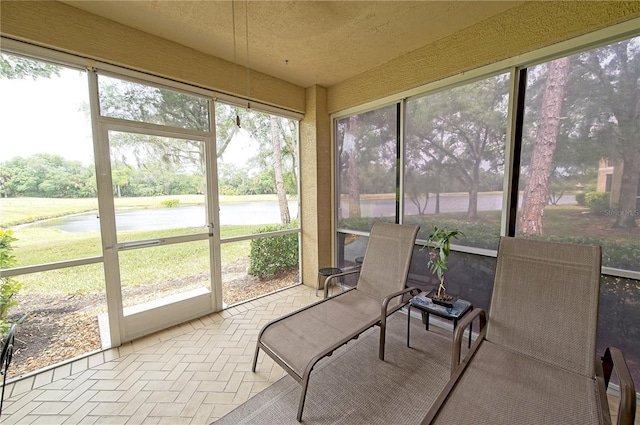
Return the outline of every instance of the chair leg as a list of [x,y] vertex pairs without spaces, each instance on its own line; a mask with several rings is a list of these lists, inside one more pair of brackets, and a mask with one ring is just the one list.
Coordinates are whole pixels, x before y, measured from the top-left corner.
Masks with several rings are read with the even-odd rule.
[[379,359],[383,361],[384,361],[385,349],[385,341],[386,325],[385,321],[382,321],[380,325],[380,334],[379,355]]
[[407,320],[407,347],[410,348],[410,324],[411,314],[410,316],[411,310],[411,305],[410,303],[408,307]]
[[256,348],[253,360],[252,368],[252,372],[255,372],[256,370],[258,356],[260,347],[258,342],[256,345]]
[[305,400],[308,386],[309,378],[309,374],[307,374],[304,378],[302,384],[302,388],[297,415],[297,421],[300,422],[302,421],[302,418]]

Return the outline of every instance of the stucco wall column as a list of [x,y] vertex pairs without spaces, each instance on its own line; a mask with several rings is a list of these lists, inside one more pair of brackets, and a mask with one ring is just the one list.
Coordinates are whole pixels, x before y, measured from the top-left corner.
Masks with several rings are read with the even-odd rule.
[[327,109],[327,89],[316,85],[306,89],[306,111],[305,116],[300,125],[300,165],[301,199],[302,251],[302,282],[308,286],[316,287],[318,268],[331,266],[331,238],[332,234],[331,219],[332,204],[331,189],[332,176],[331,171],[331,130],[330,119]]

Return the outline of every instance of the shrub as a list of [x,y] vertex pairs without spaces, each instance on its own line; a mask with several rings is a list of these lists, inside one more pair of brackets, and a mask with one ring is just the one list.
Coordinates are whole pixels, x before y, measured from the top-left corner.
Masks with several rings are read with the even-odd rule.
[[167,208],[171,208],[178,207],[180,201],[177,199],[169,199],[171,200],[167,200],[161,201],[161,206]]
[[[458,245],[478,248],[497,249],[499,240],[500,228],[499,224],[494,224],[442,218],[436,215],[416,216],[407,217],[405,224],[413,224],[421,226],[418,239],[427,239],[431,229],[435,226],[448,229],[457,229],[463,234],[456,243]],[[630,270],[636,270],[640,261],[640,247],[639,243],[616,240],[610,240],[595,236],[583,235],[570,236],[544,235],[533,238],[540,240],[577,244],[600,245],[603,251],[602,266]],[[370,218],[371,225],[363,219],[344,219],[345,228],[356,228],[365,229],[371,226],[376,219]],[[608,202],[604,209],[609,209]]]
[[[263,278],[276,275],[294,269],[298,264],[298,233],[293,234],[281,235],[260,238],[251,240],[249,274]],[[258,233],[264,233],[277,231],[297,227],[295,219],[290,225],[279,225],[267,226],[259,230]]]
[[606,192],[588,192],[585,196],[585,204],[589,207],[591,212],[598,215],[604,215],[606,211],[610,208],[610,193]]
[[[404,222],[406,224],[421,226],[418,235],[418,239],[428,239],[431,230],[435,227],[447,229],[455,229],[459,230],[461,234],[455,244],[488,249],[496,249],[498,245],[500,230],[500,225],[480,222],[471,222],[464,220],[458,220],[451,218],[445,218],[439,215],[426,215],[422,216],[407,216]],[[349,218],[341,220],[340,227],[347,229],[354,230],[369,231],[376,221],[381,221],[394,222],[387,218],[383,219],[376,217],[366,217],[364,218]]]
[[637,243],[614,240],[605,240],[599,237],[586,235],[570,236],[545,235],[536,237],[533,239],[555,242],[583,245],[602,246],[602,266],[607,267],[630,270],[636,270],[637,266],[640,262],[640,247]]
[[371,228],[375,222],[380,221],[392,223],[396,221],[391,217],[358,217],[356,218],[347,218],[341,219],[338,225],[341,228],[352,230],[358,230],[368,232]]
[[[21,288],[21,284],[10,277],[2,277],[0,280],[0,331],[3,335],[8,331],[11,325],[6,319],[9,309],[18,304],[13,298]],[[15,258],[11,252],[13,249],[12,245],[17,239],[13,237],[13,232],[10,230],[5,231],[0,229],[0,269],[15,267],[16,262]]]
[[218,189],[220,195],[242,195],[241,191],[236,187],[231,185],[221,184]]
[[584,192],[580,192],[575,195],[575,199],[578,205],[581,206],[586,206],[586,193]]
[[480,248],[493,249],[497,249],[500,231],[500,225],[480,222],[471,222],[464,220],[459,220],[448,218],[444,218],[437,215],[430,215],[426,216],[419,216],[407,217],[406,224],[413,224],[421,226],[418,236],[419,239],[427,239],[430,232],[429,229],[436,227],[447,229],[454,229],[459,230],[461,234],[455,244],[460,245]]

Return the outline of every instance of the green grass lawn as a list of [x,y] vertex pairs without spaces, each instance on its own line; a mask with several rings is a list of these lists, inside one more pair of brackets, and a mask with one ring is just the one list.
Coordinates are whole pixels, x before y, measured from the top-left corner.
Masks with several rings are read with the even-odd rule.
[[98,207],[97,199],[58,199],[36,198],[0,198],[0,228],[5,228],[22,224],[34,222],[40,220],[61,217],[67,215],[93,211],[97,211]]
[[[640,234],[639,229],[616,229],[612,227],[615,218],[590,214],[588,207],[573,205],[561,205],[557,206],[549,205],[544,209],[544,235],[552,235],[560,237],[568,237],[581,235],[632,243],[636,243]],[[501,211],[480,211],[477,222],[494,225],[498,230],[500,225]],[[444,213],[439,215],[443,219],[449,219],[466,221],[466,213]],[[434,215],[426,215],[428,219],[433,219]]]
[[[209,272],[209,260],[208,241],[198,241],[152,248],[131,250],[119,252],[123,286],[134,286],[184,277],[201,275]],[[67,232],[55,229],[26,226],[13,230],[17,240],[13,245],[18,267],[56,262],[102,255],[101,241],[99,233]],[[97,210],[97,199],[1,198],[0,203],[0,227],[8,227],[40,220]],[[105,290],[103,264],[94,264],[19,276],[18,280],[22,283],[24,291],[35,293],[54,293],[79,294]],[[180,205],[204,204],[203,195],[128,198],[114,199],[116,208],[159,208],[162,202],[171,199],[178,199]],[[190,234],[202,230],[186,229],[174,229],[158,231],[121,232],[118,236],[120,241],[153,239]],[[221,244],[222,257],[226,263],[232,263],[249,255],[250,241]],[[221,239],[255,233],[263,226],[258,225],[222,226]],[[275,194],[254,196],[232,196],[221,197],[221,202],[243,202],[276,201]]]
[[[186,276],[196,276],[209,272],[208,240],[124,251],[120,252],[121,267],[123,286],[134,286]],[[39,264],[102,255],[99,235],[62,231],[50,229],[35,229],[25,228],[15,232],[14,236],[18,239],[14,244],[14,253],[18,262],[17,266]],[[104,290],[104,272],[101,264],[95,264],[23,275],[17,278],[23,285],[23,290],[34,293],[51,293],[80,294]],[[248,256],[250,248],[250,240],[231,243],[224,243],[220,246],[222,257],[228,264]],[[187,234],[189,229],[173,229],[161,231],[129,232],[128,237],[138,240],[167,237]],[[258,225],[249,226],[225,226],[221,228],[221,239],[256,233],[262,226]],[[47,246],[43,247],[43,240],[47,240]]]
[[[133,286],[185,276],[201,275],[209,271],[208,241],[199,241],[151,248],[129,250],[120,252],[121,268],[123,284]],[[100,235],[95,233],[65,232],[57,229],[39,228],[27,226],[15,230],[14,236],[18,239],[14,244],[14,253],[19,266],[42,264],[102,255]],[[587,235],[629,242],[637,242],[638,232],[611,229],[612,218],[589,215],[587,208],[576,206],[550,206],[545,209],[545,234],[564,236]],[[24,290],[36,293],[57,293],[76,294],[104,290],[104,274],[101,263],[20,276],[18,280],[24,284]],[[0,199],[1,224],[13,221],[21,222],[46,215],[63,215],[95,209],[95,199],[45,199],[21,198],[17,199]],[[197,203],[203,201],[203,196],[116,199],[116,203],[121,207],[136,208],[158,207],[163,200],[179,198],[182,205]],[[175,229],[173,230],[129,232],[119,234],[120,241],[154,239],[194,233],[194,229]],[[250,241],[221,244],[221,257],[227,265],[249,255]],[[222,226],[220,238],[254,234],[262,225],[248,226]],[[499,226],[501,215],[499,211],[479,212],[479,222]],[[225,202],[253,201],[274,199],[267,196],[254,197],[226,197]],[[442,219],[465,220],[465,213],[454,213],[437,216]],[[437,217],[432,215],[427,217],[431,220]]]
[[[35,198],[0,198],[0,229],[36,221],[99,210],[97,198],[77,199]],[[157,208],[162,207],[162,202],[169,200],[178,200],[180,205],[199,205],[204,204],[204,195],[177,195],[173,196],[140,197],[132,198],[114,198],[115,208]],[[255,202],[268,201],[277,201],[276,194],[263,195],[220,196],[219,203]],[[295,200],[295,196],[288,195],[289,200]]]

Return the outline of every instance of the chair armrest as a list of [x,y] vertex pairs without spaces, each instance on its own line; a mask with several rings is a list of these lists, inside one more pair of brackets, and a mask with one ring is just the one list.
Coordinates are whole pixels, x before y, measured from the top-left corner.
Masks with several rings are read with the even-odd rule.
[[405,305],[409,303],[409,300],[403,302],[402,300],[398,305],[392,307],[391,311],[389,311],[389,304],[391,300],[397,297],[408,293],[412,293],[416,295],[421,291],[417,288],[413,287],[409,287],[391,294],[390,294],[383,299],[381,305],[381,316],[379,322],[377,323],[380,327],[380,335],[379,358],[384,361],[384,352],[386,333],[386,324],[387,316],[397,311]]
[[459,322],[455,332],[452,351],[451,370],[451,376],[460,364],[461,349],[464,332],[476,317],[478,317],[480,322],[479,336],[474,342],[470,352],[474,352],[477,347],[485,337],[486,333],[486,323],[487,325],[486,313],[481,308],[476,308],[472,311],[463,317],[463,319]]
[[333,279],[339,277],[353,274],[361,272],[360,271],[359,267],[358,269],[351,270],[344,272],[328,276],[325,280],[324,285],[324,298],[326,299],[328,296],[328,284],[332,278]]
[[634,384],[629,370],[627,364],[621,351],[614,347],[608,347],[602,359],[602,367],[604,374],[605,389],[607,388],[611,377],[612,371],[615,370],[620,386],[620,400],[617,417],[618,417],[618,424],[633,425],[635,420],[636,406],[636,394]]
[[385,321],[385,320],[388,315],[387,311],[389,302],[393,299],[399,296],[409,293],[414,293],[411,295],[416,295],[421,292],[418,288],[414,287],[408,287],[404,289],[391,294],[384,298],[382,302],[381,309],[381,321]]

